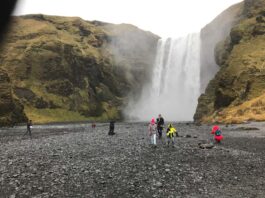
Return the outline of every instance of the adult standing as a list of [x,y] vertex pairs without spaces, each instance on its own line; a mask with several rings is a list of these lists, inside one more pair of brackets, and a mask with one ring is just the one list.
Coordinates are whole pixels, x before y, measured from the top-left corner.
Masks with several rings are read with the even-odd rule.
[[32,137],[32,132],[31,134],[32,124],[32,120],[28,120],[27,123],[27,132],[23,135],[24,137],[27,133],[30,137],[31,139]]
[[111,122],[110,120],[109,131],[108,135],[114,135],[115,134],[114,131],[115,125],[115,121],[112,120]]
[[162,114],[159,114],[157,120],[157,126],[158,136],[160,140],[162,138],[162,134],[164,126],[164,118],[160,115]]

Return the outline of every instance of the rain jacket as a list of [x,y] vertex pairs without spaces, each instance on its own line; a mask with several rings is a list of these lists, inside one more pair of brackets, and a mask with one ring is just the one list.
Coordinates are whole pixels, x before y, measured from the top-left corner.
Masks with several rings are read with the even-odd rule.
[[177,130],[170,124],[167,129],[167,132],[166,133],[167,137],[171,138],[175,136],[176,136],[176,134]]
[[156,134],[156,128],[157,128],[156,124],[150,123],[148,129],[150,137],[152,134]]
[[211,134],[215,134],[214,135],[215,140],[220,141],[224,138],[223,137],[220,127],[219,129],[219,126],[215,125],[216,126],[213,126],[211,133]]

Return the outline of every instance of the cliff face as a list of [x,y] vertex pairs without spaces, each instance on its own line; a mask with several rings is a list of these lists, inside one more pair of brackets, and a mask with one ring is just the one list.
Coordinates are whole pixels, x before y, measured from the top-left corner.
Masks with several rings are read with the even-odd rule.
[[201,64],[201,77],[200,75],[201,83],[201,92],[204,92],[209,82],[215,75],[219,69],[219,65],[218,59],[215,54],[215,49],[217,44],[219,43],[219,46],[225,39],[229,39],[229,34],[232,26],[238,22],[241,16],[243,9],[243,3],[239,3],[230,7],[219,15],[210,23],[203,28],[200,33],[201,37],[200,66]]
[[18,122],[24,122],[27,120],[26,116],[23,111],[23,107],[18,100],[14,98],[14,96],[12,92],[12,84],[10,83],[10,79],[7,72],[0,68],[0,125],[3,126],[11,126]]
[[[8,73],[10,80],[10,87],[14,97],[22,106],[26,115],[35,122],[43,123],[46,122],[75,121],[91,119],[105,120],[110,119],[122,119],[121,108],[127,102],[127,98],[131,92],[136,98],[142,83],[149,79],[145,77],[153,63],[154,58],[156,51],[156,43],[159,37],[151,33],[143,31],[134,26],[125,24],[119,25],[115,25],[94,21],[90,22],[77,18],[37,15],[28,15],[20,17],[13,17],[11,27],[0,53],[0,68],[5,69]],[[21,118],[25,115],[21,111]],[[129,46],[128,43],[134,43]]]
[[198,122],[213,122],[236,123],[251,120],[265,120],[264,95],[265,89],[265,5],[265,0],[246,0],[244,3],[243,11],[241,15],[241,20],[235,24],[230,32],[229,38],[218,44],[215,51],[216,55],[216,60],[220,67],[219,71],[216,75],[213,80],[211,80],[204,94],[201,95],[194,119]]

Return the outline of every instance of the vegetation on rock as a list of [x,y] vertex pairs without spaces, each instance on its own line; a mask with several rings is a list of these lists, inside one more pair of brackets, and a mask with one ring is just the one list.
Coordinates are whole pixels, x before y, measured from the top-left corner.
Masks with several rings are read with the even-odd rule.
[[15,98],[12,91],[12,87],[9,76],[8,75],[6,71],[0,68],[0,125],[4,126],[8,126],[13,125],[17,122],[25,122],[27,119],[23,111],[23,107],[20,102],[16,99]]
[[[15,99],[25,107],[24,111],[27,117],[38,123],[65,121],[96,120],[122,119],[122,108],[126,103],[131,93],[136,98],[142,86],[148,79],[148,72],[152,66],[156,50],[156,43],[159,37],[151,33],[143,31],[134,26],[125,24],[117,25],[109,24],[96,21],[89,22],[76,17],[66,17],[39,15],[27,15],[19,17],[13,17],[10,30],[6,37],[0,53],[0,68],[7,71],[10,78],[10,88]],[[23,110],[20,116],[24,116]],[[4,115],[2,119],[6,119]]]
[[[229,41],[229,38],[225,39],[229,34],[232,26],[236,24],[241,17],[241,15],[243,8],[243,3],[239,3],[232,6],[220,14],[210,23],[205,26],[200,32],[201,42],[200,58],[201,72],[200,78],[201,80],[201,92],[204,92],[209,82],[213,77],[216,72],[218,71],[220,63],[219,60],[219,56],[216,55],[215,50],[216,46],[222,46],[217,49],[221,50],[219,48],[223,49],[222,45]],[[223,56],[227,54],[217,53]]]
[[244,3],[244,8],[241,17],[242,19],[231,29],[230,36],[222,44],[218,44],[216,50],[217,63],[220,64],[220,70],[209,84],[205,93],[200,96],[196,113],[194,117],[196,122],[214,122],[235,123],[253,120],[265,121],[265,109],[263,104],[265,88],[265,11],[265,0],[246,0]]

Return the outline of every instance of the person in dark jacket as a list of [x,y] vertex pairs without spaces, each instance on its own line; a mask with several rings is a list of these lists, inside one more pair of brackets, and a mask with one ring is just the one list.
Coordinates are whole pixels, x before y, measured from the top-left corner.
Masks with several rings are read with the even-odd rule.
[[30,137],[31,139],[32,137],[32,132],[31,134],[32,124],[32,120],[28,120],[27,125],[27,131],[23,136],[27,135],[27,133]]
[[160,115],[162,114],[159,114],[157,120],[157,124],[158,138],[161,139],[162,138],[162,134],[164,126],[164,118]]
[[115,121],[110,121],[109,130],[109,131],[108,135],[114,135],[115,134],[114,131],[115,125]]

